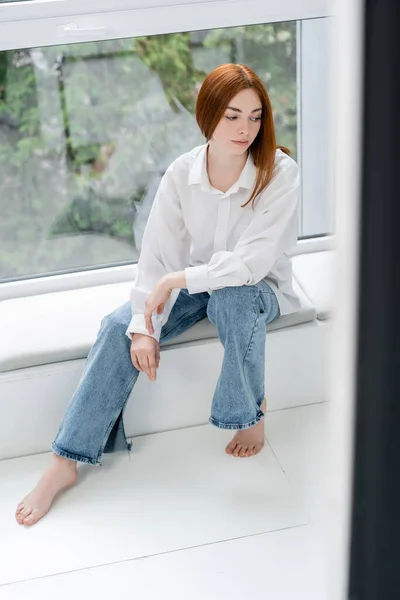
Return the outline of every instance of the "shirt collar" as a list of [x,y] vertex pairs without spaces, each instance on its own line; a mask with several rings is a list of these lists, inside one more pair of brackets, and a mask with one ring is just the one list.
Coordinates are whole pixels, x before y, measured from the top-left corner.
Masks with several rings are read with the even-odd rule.
[[[201,148],[190,169],[188,181],[189,185],[198,184],[206,191],[211,193],[214,191],[210,183],[206,167],[206,160],[208,143]],[[226,193],[234,193],[241,187],[249,190],[253,189],[256,177],[256,168],[251,153],[249,152],[247,160],[238,180],[233,185]]]

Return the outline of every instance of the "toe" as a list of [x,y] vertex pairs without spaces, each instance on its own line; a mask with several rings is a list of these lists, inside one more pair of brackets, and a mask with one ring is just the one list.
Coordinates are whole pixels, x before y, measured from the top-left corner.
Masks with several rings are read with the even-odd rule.
[[17,507],[16,512],[16,514],[20,513],[25,507],[24,503],[22,502],[20,502]]
[[20,511],[21,517],[24,518],[30,515],[32,511],[32,509],[28,507],[24,507],[24,509]]
[[232,440],[227,446],[226,448],[226,452],[229,454],[232,454],[237,444],[236,441]]
[[30,515],[24,519],[23,524],[26,525],[31,525],[35,523],[37,519],[34,518],[36,517],[32,514]]
[[246,453],[246,456],[252,456],[254,452],[254,446],[249,446]]
[[243,445],[241,448],[240,453],[239,451],[239,456],[241,457],[245,457],[247,452],[247,446]]
[[237,444],[237,445],[233,452],[233,456],[238,457],[239,455],[240,449],[241,451],[242,446],[241,444]]

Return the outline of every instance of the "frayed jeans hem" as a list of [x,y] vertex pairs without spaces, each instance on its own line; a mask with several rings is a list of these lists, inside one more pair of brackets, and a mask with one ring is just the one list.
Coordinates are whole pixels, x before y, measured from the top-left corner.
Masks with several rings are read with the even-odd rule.
[[221,429],[238,430],[242,430],[250,428],[256,425],[265,415],[262,411],[259,411],[256,416],[251,422],[243,424],[227,423],[222,423],[210,416],[209,419],[209,423],[214,426]]
[[91,464],[95,466],[102,466],[101,462],[98,460],[80,456],[75,454],[69,453],[59,449],[53,441],[51,448],[52,451],[59,456],[65,458],[79,462],[87,464]]

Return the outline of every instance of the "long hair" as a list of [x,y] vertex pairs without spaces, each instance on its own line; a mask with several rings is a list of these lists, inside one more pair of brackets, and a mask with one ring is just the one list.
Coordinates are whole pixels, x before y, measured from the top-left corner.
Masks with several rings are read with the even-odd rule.
[[256,167],[256,181],[249,200],[242,207],[253,201],[253,210],[256,197],[268,186],[274,175],[275,155],[277,147],[290,156],[290,150],[283,146],[277,146],[272,108],[269,96],[265,87],[261,80],[253,70],[242,64],[227,63],[219,66],[208,74],[199,91],[196,103],[196,121],[204,137],[209,141],[232,98],[242,90],[253,88],[258,95],[262,105],[262,110],[260,130],[249,149]]

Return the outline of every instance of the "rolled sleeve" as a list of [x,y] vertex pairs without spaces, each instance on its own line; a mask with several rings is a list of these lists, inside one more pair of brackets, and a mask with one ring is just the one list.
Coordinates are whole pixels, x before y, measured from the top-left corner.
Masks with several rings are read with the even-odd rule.
[[187,288],[189,294],[193,294],[203,292],[210,292],[211,290],[209,283],[208,270],[208,264],[203,265],[185,268],[185,272]]
[[162,326],[160,320],[154,314],[152,318],[154,333],[150,334],[146,327],[144,316],[145,315],[137,314],[132,317],[132,318],[130,323],[125,333],[131,340],[133,333],[138,333],[146,335],[153,338],[159,342],[161,333]]

